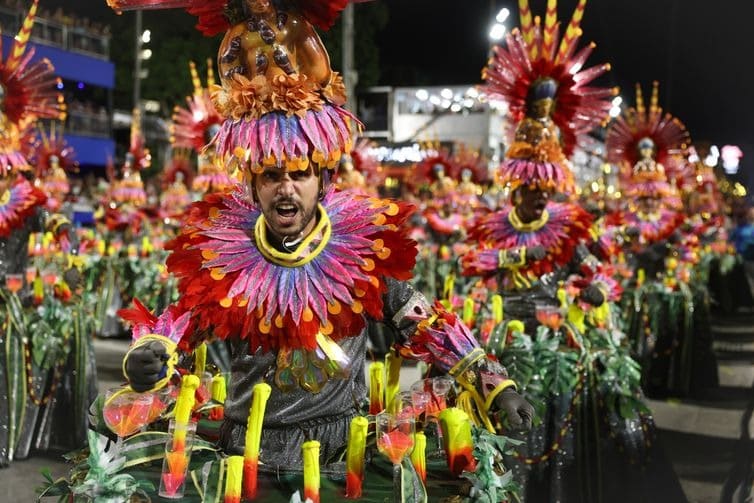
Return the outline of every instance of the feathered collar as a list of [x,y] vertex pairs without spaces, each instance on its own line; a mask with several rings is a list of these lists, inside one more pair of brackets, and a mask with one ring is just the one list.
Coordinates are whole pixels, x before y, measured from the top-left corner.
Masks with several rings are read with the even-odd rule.
[[548,202],[542,217],[539,221],[521,225],[514,211],[514,206],[510,205],[497,212],[484,216],[470,233],[470,239],[479,243],[481,248],[504,250],[522,247],[543,246],[547,252],[545,258],[538,261],[529,261],[519,269],[521,273],[536,277],[550,272],[569,263],[573,255],[576,244],[590,239],[590,229],[593,217],[578,205],[567,203]]
[[9,188],[4,193],[0,194],[0,237],[4,238],[10,235],[13,230],[23,225],[25,219],[34,211],[35,207],[45,203],[47,198],[40,190],[36,188],[22,176],[18,176]]
[[680,226],[684,219],[681,213],[663,208],[652,214],[647,214],[640,212],[624,212],[622,215],[622,223],[627,227],[634,227],[638,229],[642,243],[652,243],[666,239]]
[[329,192],[321,203],[321,209],[329,221],[326,240],[322,229],[311,239],[308,260],[291,268],[263,254],[257,242],[261,231],[255,227],[261,214],[244,193],[238,191],[231,194],[211,194],[189,207],[181,234],[166,247],[173,251],[167,261],[169,270],[179,278],[180,308],[192,311],[192,326],[180,344],[185,348],[192,348],[210,332],[220,338],[238,337],[248,339],[250,350],[299,349],[316,349],[318,338],[324,335],[334,340],[358,335],[365,326],[364,314],[381,320],[383,305],[382,297],[386,290],[385,277],[408,280],[415,263],[415,243],[408,238],[408,229],[404,224],[414,207],[407,204],[335,191]]

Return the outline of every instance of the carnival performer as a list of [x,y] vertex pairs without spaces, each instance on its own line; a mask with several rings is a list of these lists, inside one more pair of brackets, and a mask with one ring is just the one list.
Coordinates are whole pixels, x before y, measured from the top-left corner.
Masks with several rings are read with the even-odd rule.
[[663,396],[669,393],[689,394],[692,377],[694,298],[686,277],[679,282],[675,271],[679,266],[684,238],[681,228],[685,217],[666,203],[666,198],[679,199],[677,189],[668,182],[666,166],[685,163],[685,150],[689,144],[688,133],[681,122],[662,110],[658,104],[658,84],[654,82],[649,107],[645,106],[641,88],[637,85],[636,106],[628,108],[610,126],[606,141],[608,160],[618,165],[624,176],[624,185],[621,189],[630,202],[626,209],[609,217],[608,223],[621,228],[627,262],[635,273],[625,298],[624,311],[630,339],[636,357],[642,364],[644,390],[650,396]]
[[[273,387],[264,418],[261,459],[270,469],[302,467],[301,446],[306,437],[319,439],[322,459],[326,460],[345,446],[348,425],[365,396],[364,371],[366,345],[365,318],[381,319],[393,329],[401,354],[433,363],[441,371],[468,367],[461,380],[484,395],[492,410],[503,410],[512,426],[529,425],[532,409],[516,392],[502,367],[483,353],[465,327],[451,315],[432,306],[408,284],[416,251],[404,224],[411,210],[408,205],[332,190],[333,169],[351,144],[350,123],[355,118],[341,107],[346,100],[340,77],[330,69],[329,58],[311,23],[327,28],[347,1],[302,2],[290,10],[267,0],[246,0],[246,15],[227,19],[224,13],[241,11],[227,9],[200,16],[199,26],[228,30],[219,52],[222,87],[213,97],[219,111],[227,117],[213,143],[221,157],[232,156],[250,178],[248,185],[228,194],[211,194],[192,206],[179,237],[170,244],[169,270],[178,277],[181,300],[164,313],[165,320],[188,316],[188,328],[177,346],[187,352],[210,336],[233,341],[234,352],[220,444],[225,453],[242,453],[253,384],[265,381]],[[131,347],[123,366],[133,389],[146,390],[162,379],[175,344],[151,336]],[[113,2],[115,7],[136,7],[160,2]],[[137,330],[147,325],[143,316],[130,313]]]
[[222,192],[232,189],[238,181],[230,177],[223,164],[223,160],[216,154],[214,146],[209,141],[217,134],[223,121],[223,117],[219,114],[211,98],[211,88],[217,87],[215,79],[212,60],[207,60],[207,86],[203,86],[194,62],[190,62],[190,73],[194,90],[192,95],[186,98],[187,108],[176,107],[173,114],[173,118],[171,142],[174,149],[194,151],[198,154],[198,175],[194,177],[191,186],[192,190],[201,195],[214,192]]
[[476,151],[462,144],[455,150],[452,158],[456,173],[454,177],[458,180],[455,197],[458,210],[467,220],[475,217],[477,212],[482,206],[481,197],[483,193],[483,184],[487,182],[488,174],[487,160]]
[[52,212],[59,211],[69,192],[70,188],[67,173],[77,171],[78,164],[75,160],[75,153],[72,147],[67,144],[62,133],[53,123],[48,132],[40,127],[38,136],[27,155],[34,167],[36,179],[34,183],[48,196],[46,206]]
[[[607,64],[579,71],[592,49],[588,46],[574,55],[579,38],[577,31],[585,2],[580,2],[559,48],[550,34],[546,40],[534,42],[535,26],[531,25],[531,14],[526,3],[522,5],[522,32],[506,38],[509,48],[496,47],[494,56],[482,73],[486,81],[485,91],[492,97],[500,97],[511,103],[511,114],[518,123],[513,142],[500,169],[499,182],[511,192],[512,203],[501,210],[481,217],[470,231],[470,242],[478,244],[476,250],[463,258],[466,275],[499,276],[499,288],[505,299],[506,312],[511,318],[524,321],[529,330],[536,326],[535,313],[537,305],[560,306],[556,291],[569,276],[583,270],[593,277],[597,272],[597,261],[590,251],[592,217],[576,204],[551,200],[557,194],[568,196],[574,192],[574,183],[565,154],[571,152],[577,138],[602,121],[614,90],[588,87],[589,83],[610,68]],[[599,306],[611,296],[610,285],[595,278],[595,282],[586,287],[579,295],[590,304]],[[548,8],[548,20],[554,23],[553,12]]]
[[502,294],[505,323],[491,335],[486,344],[522,382],[522,393],[537,406],[542,422],[527,437],[526,445],[511,461],[517,479],[524,488],[524,500],[532,502],[685,501],[673,471],[654,444],[652,418],[641,401],[638,366],[620,344],[622,335],[609,304],[619,298],[620,290],[609,269],[595,254],[599,251],[592,232],[593,216],[568,199],[575,187],[566,157],[580,136],[603,122],[615,90],[592,86],[592,81],[610,68],[608,64],[582,69],[595,44],[577,50],[585,1],[579,2],[569,23],[559,40],[556,2],[549,2],[543,23],[533,23],[528,1],[520,5],[521,28],[506,36],[505,46],[496,46],[484,74],[486,95],[509,102],[512,116],[518,123],[513,141],[500,168],[500,182],[511,191],[512,202],[496,212],[479,218],[468,235],[476,248],[463,259],[464,274],[488,277]]
[[191,196],[188,190],[186,183],[191,183],[192,174],[192,170],[188,156],[186,152],[178,151],[174,151],[168,167],[163,176],[163,183],[167,186],[160,196],[160,215],[166,223],[170,223],[179,222],[181,217],[191,202]]
[[147,196],[141,176],[141,171],[151,166],[151,154],[145,143],[141,128],[140,110],[134,109],[130,135],[130,145],[123,164],[120,178],[112,174],[109,188],[103,204],[105,211],[104,217],[107,228],[111,231],[126,237],[125,241],[133,241],[142,232],[142,228],[147,219],[144,209],[147,203]]
[[450,153],[444,148],[430,145],[425,157],[415,166],[416,179],[427,186],[418,187],[420,191],[424,191],[428,199],[422,198],[425,206],[423,214],[432,239],[438,246],[449,245],[456,241],[464,234],[463,217],[456,209],[454,205],[454,197],[456,193],[457,183],[450,175],[453,169]]
[[374,142],[362,137],[356,143],[350,153],[343,155],[338,173],[337,187],[342,190],[351,190],[362,194],[378,196],[385,179],[385,175],[380,163],[370,152]]
[[[45,210],[46,195],[26,179],[34,173],[22,153],[22,138],[38,119],[64,119],[65,111],[62,96],[55,87],[59,83],[49,59],[33,60],[34,49],[28,46],[37,7],[37,0],[32,5],[6,58],[0,60],[0,273],[9,286],[15,274],[22,288],[8,287],[10,293],[3,294],[6,334],[2,341],[2,352],[6,357],[0,371],[0,466],[7,466],[11,460],[26,458],[32,449],[45,450],[51,448],[70,449],[84,442],[89,400],[96,391],[96,372],[87,341],[77,338],[74,342],[46,336],[43,330],[38,330],[34,337],[25,333],[29,328],[23,322],[39,313],[22,315],[22,303],[31,303],[31,292],[24,286],[29,258],[28,247],[31,233],[49,231],[64,244],[68,251],[76,253],[77,241],[68,220],[57,214],[51,215]],[[74,273],[67,270],[68,283],[75,282]],[[41,344],[45,339],[49,345],[47,354]],[[55,353],[60,344],[64,345],[64,351]],[[52,367],[45,363],[45,358],[51,358]]]

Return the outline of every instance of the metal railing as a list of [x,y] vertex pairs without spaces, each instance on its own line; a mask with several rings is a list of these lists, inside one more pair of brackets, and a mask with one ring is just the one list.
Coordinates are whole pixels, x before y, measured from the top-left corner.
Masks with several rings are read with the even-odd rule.
[[69,110],[67,114],[67,118],[65,126],[66,133],[84,136],[100,138],[108,138],[111,136],[110,123],[110,118],[106,115],[81,111]]
[[[56,46],[71,52],[76,52],[104,59],[109,59],[110,35],[96,34],[83,27],[68,24],[37,16],[32,30],[31,39],[42,44]],[[0,6],[0,25],[4,34],[13,34],[18,31],[22,23],[25,12],[20,12],[8,7]]]

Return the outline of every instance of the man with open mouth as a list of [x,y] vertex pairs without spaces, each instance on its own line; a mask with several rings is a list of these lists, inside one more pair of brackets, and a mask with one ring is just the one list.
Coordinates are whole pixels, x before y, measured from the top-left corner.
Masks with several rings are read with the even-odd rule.
[[[233,344],[232,369],[219,444],[227,454],[243,453],[253,385],[264,381],[273,388],[265,411],[260,460],[272,471],[302,468],[301,446],[305,439],[317,439],[321,445],[320,457],[326,462],[345,446],[348,428],[365,398],[366,318],[383,321],[394,331],[395,350],[404,356],[432,363],[435,369],[451,374],[475,397],[480,417],[503,410],[511,427],[530,426],[533,408],[517,393],[504,368],[481,350],[469,330],[454,316],[431,304],[409,284],[417,253],[406,222],[414,208],[409,204],[338,191],[330,183],[342,154],[352,146],[350,123],[358,121],[341,106],[346,102],[341,78],[330,70],[329,59],[307,16],[325,1],[300,3],[298,10],[285,11],[276,3],[251,1],[248,17],[228,20],[231,27],[220,49],[220,74],[223,87],[213,95],[219,112],[227,117],[213,143],[218,154],[245,172],[248,184],[232,193],[211,194],[191,206],[178,237],[167,246],[172,252],[166,265],[178,279],[181,299],[157,318],[125,313],[134,323],[134,334],[150,333],[149,339],[137,339],[125,359],[124,371],[135,391],[151,389],[172,377],[165,363],[176,348],[189,352],[202,342],[216,336]],[[141,2],[113,2],[125,8]]]

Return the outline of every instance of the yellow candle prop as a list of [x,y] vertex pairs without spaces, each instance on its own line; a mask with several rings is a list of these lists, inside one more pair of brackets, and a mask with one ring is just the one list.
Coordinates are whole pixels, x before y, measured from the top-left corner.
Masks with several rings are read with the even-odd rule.
[[471,423],[466,413],[457,408],[447,408],[440,413],[439,417],[443,435],[443,442],[446,453],[449,470],[456,476],[460,476],[463,471],[473,471],[475,468],[475,461],[473,457],[473,444],[471,434]]
[[231,456],[226,460],[227,468],[225,490],[224,499],[224,503],[240,503],[241,499],[241,494],[243,475],[243,470],[244,458],[241,456]]
[[359,499],[362,495],[362,488],[364,472],[364,462],[366,441],[368,425],[368,421],[365,417],[357,416],[351,421],[347,446],[346,461],[346,486],[345,497],[351,499]]
[[413,467],[424,484],[426,481],[426,459],[425,455],[426,445],[426,435],[422,432],[416,432],[414,438],[414,448],[410,457]]
[[644,269],[639,269],[637,272],[637,278],[636,282],[637,286],[641,286],[644,284],[645,280],[645,273]]
[[388,410],[392,413],[398,413],[397,408],[401,405],[395,399],[400,390],[400,373],[402,362],[402,358],[393,351],[390,351],[385,357],[385,362],[387,378],[385,389],[385,403]]
[[463,322],[468,326],[472,326],[474,322],[474,300],[468,296],[464,301],[463,305],[462,318]]
[[375,415],[383,411],[384,407],[384,392],[385,388],[384,381],[384,364],[380,362],[376,362],[371,365],[369,370],[370,378],[370,406],[369,413]]
[[226,396],[226,382],[224,376],[220,374],[217,375],[212,378],[211,395],[213,400],[220,403],[224,403]]
[[320,471],[319,462],[320,442],[313,440],[302,443],[302,448],[304,471],[304,500],[310,500],[314,503],[320,503]]
[[142,250],[145,255],[151,253],[152,250],[153,252],[153,247],[148,237],[144,236],[142,239]]
[[450,300],[453,294],[454,290],[454,274],[450,274],[444,279],[443,292],[443,298],[446,300]]
[[498,294],[493,295],[491,300],[492,306],[492,310],[493,318],[496,324],[502,323],[503,317],[503,298]]
[[206,366],[207,350],[206,344],[202,343],[195,349],[194,354],[194,374],[201,379],[205,371]]
[[175,419],[176,427],[174,433],[173,443],[175,451],[182,451],[186,436],[186,425],[188,424],[194,404],[196,391],[200,384],[199,378],[194,375],[187,375],[182,378],[182,383],[178,398],[177,397],[175,408]]
[[44,297],[44,288],[43,281],[41,276],[37,276],[33,282],[33,295],[36,302],[41,302]]
[[255,498],[257,489],[257,474],[262,426],[267,402],[271,393],[271,387],[265,383],[259,383],[254,386],[252,393],[252,401],[247,424],[247,429],[245,439],[244,462],[243,491],[244,498],[249,499]]

